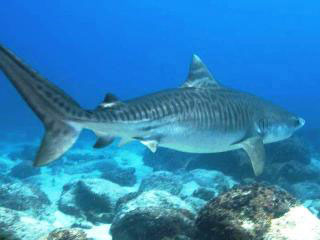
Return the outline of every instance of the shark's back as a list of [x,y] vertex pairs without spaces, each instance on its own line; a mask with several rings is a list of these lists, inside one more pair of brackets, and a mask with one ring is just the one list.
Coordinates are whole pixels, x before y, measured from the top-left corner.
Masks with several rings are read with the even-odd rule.
[[119,119],[126,122],[135,121],[154,121],[161,120],[174,121],[186,124],[190,124],[190,126],[202,129],[215,129],[219,128],[223,131],[237,130],[247,128],[254,118],[261,112],[261,108],[270,104],[252,95],[231,89],[225,88],[191,88],[182,88],[172,89],[148,95],[127,101],[123,103],[106,110],[116,113]]

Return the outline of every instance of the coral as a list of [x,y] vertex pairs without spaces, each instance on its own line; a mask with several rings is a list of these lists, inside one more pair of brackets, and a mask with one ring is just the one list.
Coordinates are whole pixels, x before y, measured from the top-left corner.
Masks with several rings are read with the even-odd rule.
[[281,217],[292,207],[296,206],[298,203],[293,197],[283,190],[276,187],[256,184],[241,186],[236,187],[212,200],[201,210],[196,221],[197,233],[196,239],[203,240],[225,239],[232,240],[257,240],[262,239],[262,236],[267,230],[270,227],[271,219]]
[[56,229],[49,234],[49,236],[41,240],[88,240],[86,233],[81,230],[82,229],[72,228],[59,228],[57,229]]

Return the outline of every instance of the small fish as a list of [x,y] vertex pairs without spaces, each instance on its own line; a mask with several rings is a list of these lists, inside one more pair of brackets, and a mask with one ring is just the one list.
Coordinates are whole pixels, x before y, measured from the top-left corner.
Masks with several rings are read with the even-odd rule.
[[255,175],[260,175],[263,171],[266,158],[264,144],[280,141],[290,137],[294,132],[305,124],[304,120],[271,103],[253,95],[225,87],[216,80],[198,56],[193,55],[188,76],[185,82],[179,87],[158,92],[126,101],[121,101],[112,94],[107,94],[103,102],[95,110],[86,110],[60,89],[34,71],[10,51],[0,45],[0,68],[43,123],[46,131],[34,162],[34,166],[43,166],[57,159],[70,149],[77,139],[82,129],[92,130],[98,136],[94,148],[102,148],[111,144],[116,137],[121,137],[119,146],[137,139],[154,153],[158,147],[164,147],[190,153],[211,153],[242,149],[246,151],[251,161]]

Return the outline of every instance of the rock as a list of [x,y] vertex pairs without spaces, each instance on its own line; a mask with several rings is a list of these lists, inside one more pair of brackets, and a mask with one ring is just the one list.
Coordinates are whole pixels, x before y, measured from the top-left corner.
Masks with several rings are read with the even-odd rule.
[[120,186],[107,180],[101,179],[95,178],[97,179],[84,179],[79,181],[75,181],[68,184],[64,186],[62,194],[58,204],[59,209],[63,212],[67,214],[72,215],[79,217],[85,218],[93,223],[97,222],[110,223],[112,220],[115,213],[114,212],[118,199],[122,197],[128,193],[128,191]]
[[187,163],[197,158],[199,154],[191,154],[177,151],[165,148],[160,148],[158,149],[157,150],[157,154],[154,154],[148,149],[145,150],[143,160],[144,164],[151,167],[156,171],[175,171],[182,168],[185,168]]
[[108,180],[123,186],[132,186],[136,184],[137,180],[135,174],[135,168],[132,167],[128,168],[121,168],[117,167],[117,168],[105,171],[102,175],[101,177]]
[[26,211],[34,215],[42,214],[45,210],[51,203],[46,194],[40,190],[40,188],[35,185],[19,182],[3,184],[0,187],[0,206],[3,207],[19,211]]
[[106,158],[104,155],[100,154],[98,155],[92,152],[85,152],[71,151],[66,154],[66,159],[68,160],[64,163],[67,165],[72,165],[70,166],[77,165],[84,163],[93,162],[97,161],[106,160]]
[[227,175],[231,175],[239,179],[246,177],[253,177],[254,175],[252,169],[251,164],[245,152],[241,150],[218,153],[206,154],[198,154],[186,153],[164,148],[158,148],[157,154],[153,154],[148,151],[145,152],[143,160],[146,165],[151,167],[157,171],[162,170],[171,171],[175,171],[181,169],[187,170],[200,169],[217,170]]
[[298,205],[297,201],[288,193],[276,187],[255,184],[251,185],[241,186],[236,187],[212,200],[200,211],[196,221],[197,232],[196,237],[197,240],[214,240],[218,239],[239,240],[255,240],[262,239],[263,234],[266,233],[270,225],[270,220],[281,217],[289,211],[293,207],[299,206]]
[[304,140],[300,137],[295,135],[283,141],[278,142],[266,145],[266,150],[268,158],[268,161],[272,163],[280,162],[281,163],[293,161],[299,162],[305,165],[309,164],[311,159],[311,153],[310,148],[306,145]]
[[281,185],[283,187],[302,181],[319,179],[317,171],[310,167],[311,159],[311,152],[310,147],[306,144],[304,139],[298,136],[294,136],[286,140],[266,145],[267,156],[268,160],[266,164],[264,173],[260,178],[261,180]]
[[199,187],[201,188],[199,188],[193,192],[192,196],[195,197],[199,198],[205,201],[208,201],[212,199],[216,196],[216,193],[215,189],[209,188]]
[[121,208],[130,201],[138,197],[141,193],[142,192],[131,192],[118,199],[117,204],[116,202],[115,212],[118,212],[120,208]]
[[311,200],[309,199],[307,200],[302,204],[306,207],[316,216],[319,218],[320,218],[320,199]]
[[318,172],[315,171],[307,165],[305,165],[299,162],[293,161],[286,163],[279,167],[279,168],[277,172],[275,170],[274,175],[278,177],[278,179],[282,178],[286,179],[289,183],[293,183],[310,180],[314,180],[319,179]]
[[123,205],[119,210],[112,224],[110,231],[114,240],[129,240],[150,239],[154,240],[175,239],[190,239],[194,232],[194,223],[195,213],[192,207],[178,197],[164,191],[150,190],[152,191],[143,192],[137,197]]
[[9,174],[11,176],[20,179],[22,179],[37,175],[41,174],[40,173],[40,168],[37,168],[33,167],[30,161],[26,161],[28,162],[21,162],[12,168]]
[[231,188],[238,183],[235,181],[230,177],[226,176],[222,173],[218,171],[201,169],[196,169],[191,171],[190,170],[189,174],[185,175],[183,180],[185,183],[188,182],[192,181],[196,182],[199,186],[212,189],[216,192],[216,195],[226,191]]
[[300,135],[304,137],[304,138],[309,145],[313,146],[315,150],[320,149],[320,128],[312,128],[308,127],[310,128],[303,128],[303,130],[299,132]]
[[320,199],[320,185],[316,183],[312,182],[299,182],[301,183],[297,183],[290,186],[292,192],[297,198],[302,200],[313,199]]
[[143,192],[151,190],[161,190],[166,191],[174,195],[178,195],[181,191],[183,187],[182,182],[180,177],[172,173],[164,171],[158,171],[147,177],[142,180],[139,190],[139,192]]
[[4,174],[0,173],[0,186],[4,184],[15,182],[16,181],[9,176],[7,175],[9,174]]
[[29,144],[24,144],[26,145],[22,145],[19,150],[12,152],[8,154],[8,158],[12,160],[13,161],[21,160],[25,162],[27,161],[31,162],[34,160],[36,152],[37,152],[37,147],[33,145]]
[[87,237],[86,233],[80,229],[74,228],[60,228],[53,230],[48,236],[40,240],[89,240]]
[[200,188],[202,187],[200,186],[199,185],[199,184],[192,180],[193,181],[188,181],[183,184],[183,187],[179,195],[182,199],[186,199],[184,198],[188,197],[192,196],[195,191]]
[[37,220],[21,212],[10,209],[0,207],[0,240],[32,240],[39,239],[43,236],[48,235],[46,234],[52,230],[52,226],[48,222],[42,221]]
[[[95,171],[101,172],[102,173],[107,171],[111,171],[119,167],[116,161],[107,157],[104,159],[99,159],[102,157],[98,155],[97,159],[94,159],[94,156],[91,156],[89,161],[85,161],[81,160],[73,162],[73,160],[69,161],[68,157],[68,153],[66,157],[68,160],[66,166],[63,167],[65,173],[72,174],[80,174],[89,173],[89,174]],[[72,159],[78,157],[83,157],[87,155],[76,154],[78,155],[72,155]],[[61,164],[53,167],[58,168],[58,170],[61,170]]]
[[186,203],[187,203],[197,212],[198,212],[206,205],[207,201],[203,200],[203,199],[191,196],[189,196],[183,199]]
[[315,216],[311,214],[311,212],[302,206],[297,206],[292,208],[285,214],[281,217],[271,220],[270,226],[267,232],[263,235],[263,240],[305,240],[303,239],[312,240],[320,240],[320,221]]

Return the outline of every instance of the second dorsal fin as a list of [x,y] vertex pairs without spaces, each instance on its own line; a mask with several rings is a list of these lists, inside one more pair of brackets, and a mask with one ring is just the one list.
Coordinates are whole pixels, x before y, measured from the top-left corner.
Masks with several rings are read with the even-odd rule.
[[192,60],[189,71],[188,77],[184,84],[183,83],[182,87],[192,87],[199,88],[214,87],[216,88],[221,86],[214,78],[206,66],[202,61],[197,55],[193,55]]
[[121,103],[118,98],[114,95],[110,93],[106,94],[104,99],[102,103],[97,107],[99,108],[103,108],[101,109],[105,108],[112,107],[117,104],[120,103]]

